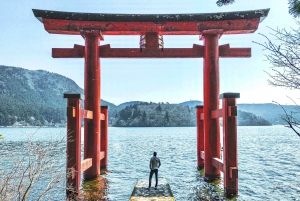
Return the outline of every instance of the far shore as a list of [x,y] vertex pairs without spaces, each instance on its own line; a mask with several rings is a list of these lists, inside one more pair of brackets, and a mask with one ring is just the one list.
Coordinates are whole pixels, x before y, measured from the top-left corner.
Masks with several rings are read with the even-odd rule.
[[[64,128],[68,127],[66,125],[62,126],[61,125],[59,126],[0,126],[0,128]],[[114,126],[110,126],[108,127],[123,128],[135,128],[138,126],[122,126],[124,127],[117,126],[119,127]],[[282,124],[277,124],[273,125],[260,125],[260,127],[271,126],[280,126],[278,125],[285,126]],[[239,125],[241,126],[237,125],[240,127],[247,126],[254,126],[252,125]],[[197,127],[195,126],[179,126],[182,127]],[[153,127],[159,127],[157,126],[150,126]],[[84,126],[81,127],[84,128]]]

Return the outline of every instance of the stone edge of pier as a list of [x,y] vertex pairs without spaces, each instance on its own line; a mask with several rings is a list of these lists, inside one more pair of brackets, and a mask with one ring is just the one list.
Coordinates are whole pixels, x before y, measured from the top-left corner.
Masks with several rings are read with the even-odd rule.
[[[140,187],[141,183],[145,182],[148,183],[148,179],[138,179],[131,194],[129,201],[139,201],[154,200],[154,199],[157,201],[175,201],[174,195],[173,194],[169,183],[166,178],[159,178],[158,183],[158,190],[160,186],[161,185],[165,186],[166,187],[163,189],[167,189],[168,196],[160,195],[158,197],[156,196],[148,195],[144,196],[136,195],[136,192],[138,188],[144,188],[146,192],[146,188],[148,191],[150,190],[145,187]],[[153,186],[151,189],[152,192],[155,191]],[[163,184],[159,184],[161,183],[159,182],[163,182]]]

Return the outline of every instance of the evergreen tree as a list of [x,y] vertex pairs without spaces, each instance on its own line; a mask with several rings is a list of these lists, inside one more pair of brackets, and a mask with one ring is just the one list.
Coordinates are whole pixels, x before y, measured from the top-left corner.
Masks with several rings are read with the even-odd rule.
[[119,112],[120,119],[125,120],[129,119],[130,117],[131,119],[132,111],[131,113],[131,108],[127,106]]
[[166,111],[165,115],[165,119],[168,123],[169,121],[169,116],[168,111]]
[[161,112],[162,110],[160,103],[156,109],[157,112]]
[[300,1],[298,0],[289,0],[289,13],[295,17],[298,17],[300,13]]
[[219,0],[215,3],[219,6],[228,5],[233,3],[236,1],[234,0]]
[[144,110],[142,117],[142,120],[145,124],[147,117],[146,112]]
[[141,111],[140,110],[136,108],[137,109],[134,109],[132,117],[132,119],[134,119],[140,116],[141,116]]

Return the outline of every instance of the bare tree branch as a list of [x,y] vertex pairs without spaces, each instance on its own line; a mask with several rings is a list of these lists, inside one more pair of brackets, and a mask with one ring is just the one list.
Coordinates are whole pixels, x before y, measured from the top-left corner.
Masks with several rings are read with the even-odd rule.
[[271,35],[275,37],[275,40],[271,40],[265,35],[260,33],[267,41],[263,43],[255,42],[254,43],[258,44],[263,47],[267,54],[265,54],[266,58],[272,65],[271,69],[274,74],[268,73],[270,77],[268,81],[270,85],[277,86],[285,87],[291,89],[300,89],[300,60],[299,56],[300,52],[300,35],[299,30],[293,30],[289,32],[284,29],[273,29],[269,27],[272,32]]
[[[300,121],[293,116],[296,112],[291,112],[291,114],[288,114],[287,112],[282,105],[274,101],[272,101],[281,107],[285,114],[284,115],[280,115],[283,121],[287,124],[286,127],[291,128],[300,138],[300,132],[298,131],[300,128]],[[298,104],[297,107],[299,108]]]
[[[52,141],[52,140],[45,142],[39,142],[33,141],[33,135],[31,135],[27,144],[21,144],[25,147],[19,147],[20,150],[25,149],[20,156],[18,150],[14,155],[11,150],[3,156],[0,156],[0,164],[9,162],[11,164],[11,168],[6,170],[0,169],[0,201],[19,200],[27,200],[30,193],[35,188],[35,192],[39,192],[35,199],[40,200],[48,193],[52,190],[59,189],[67,190],[65,186],[66,172],[60,171],[66,167],[62,164],[57,165],[57,159],[54,153],[58,147],[64,148],[65,141],[63,137],[59,140]],[[45,183],[41,186],[35,184],[42,181]],[[75,197],[77,192],[74,192],[74,199]],[[15,156],[20,158],[16,160]],[[48,146],[44,146],[46,142]],[[62,149],[60,152],[64,152]],[[73,188],[70,187],[73,192]],[[64,166],[62,169],[61,165]]]
[[[271,39],[267,36],[263,34],[259,34],[267,40],[263,43],[252,41],[255,43],[263,47],[266,52],[265,57],[270,62],[271,66],[271,73],[264,71],[269,75],[268,84],[278,87],[282,87],[295,90],[300,89],[300,29],[291,29],[291,31],[287,31],[286,29],[275,29],[268,27],[271,31],[271,35],[275,39]],[[300,107],[290,98],[294,103],[296,105],[296,109],[288,114],[282,105],[276,102],[274,102],[281,107],[285,114],[279,116],[286,123],[286,127],[291,128],[300,138],[300,121],[294,116],[300,112]],[[299,26],[300,22],[297,22]]]

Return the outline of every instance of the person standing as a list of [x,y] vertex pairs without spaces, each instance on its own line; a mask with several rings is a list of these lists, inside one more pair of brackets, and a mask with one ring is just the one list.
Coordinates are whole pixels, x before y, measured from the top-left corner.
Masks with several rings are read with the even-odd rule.
[[152,187],[151,186],[151,182],[153,174],[155,174],[156,183],[155,185],[155,189],[157,189],[158,181],[158,169],[161,165],[160,159],[156,156],[158,154],[155,152],[154,151],[153,156],[150,160],[150,162],[149,166],[151,171],[150,170],[149,181],[149,186],[148,188]]

